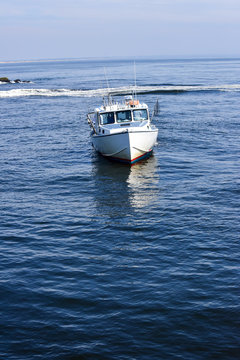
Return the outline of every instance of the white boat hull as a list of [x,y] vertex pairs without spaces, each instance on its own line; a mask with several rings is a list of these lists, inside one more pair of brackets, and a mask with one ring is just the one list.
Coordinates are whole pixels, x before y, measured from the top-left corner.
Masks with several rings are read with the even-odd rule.
[[94,134],[92,137],[93,147],[104,156],[116,160],[132,164],[150,155],[151,155],[153,147],[157,140],[158,130],[154,128],[150,130],[144,131],[132,131],[131,129],[123,131],[124,132],[105,135],[98,135]]

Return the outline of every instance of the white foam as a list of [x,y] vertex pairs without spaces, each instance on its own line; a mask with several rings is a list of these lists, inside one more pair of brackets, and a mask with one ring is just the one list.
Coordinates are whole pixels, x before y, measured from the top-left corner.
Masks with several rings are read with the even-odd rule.
[[[13,89],[4,91],[0,91],[0,98],[27,97],[32,96],[55,97],[63,96],[78,97],[100,97],[108,95],[108,89],[104,88],[92,90],[82,90],[60,89]],[[137,92],[143,93],[166,92],[181,92],[204,91],[240,91],[240,84],[226,84],[224,85],[183,85],[173,85],[151,86],[138,86],[136,89]],[[135,87],[120,87],[118,88],[110,88],[109,90],[111,94],[118,95],[129,94],[134,90],[135,92]]]

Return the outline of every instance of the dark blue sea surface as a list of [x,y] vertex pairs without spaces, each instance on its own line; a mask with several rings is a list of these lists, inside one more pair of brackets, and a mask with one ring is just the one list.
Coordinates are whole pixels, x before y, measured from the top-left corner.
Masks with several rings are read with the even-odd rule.
[[152,108],[158,98],[160,105],[160,114],[153,120],[159,131],[158,141],[152,157],[131,167],[109,161],[95,153],[91,144],[86,116],[87,112],[102,104],[106,86],[105,73],[110,87],[118,95],[134,84],[133,60],[129,59],[86,60],[0,64],[0,76],[31,82],[0,84],[0,197],[0,358],[10,360],[54,359],[59,360],[95,359],[132,360],[181,359],[185,360],[240,359],[239,243],[240,225],[240,59],[142,59],[136,60],[138,97]]

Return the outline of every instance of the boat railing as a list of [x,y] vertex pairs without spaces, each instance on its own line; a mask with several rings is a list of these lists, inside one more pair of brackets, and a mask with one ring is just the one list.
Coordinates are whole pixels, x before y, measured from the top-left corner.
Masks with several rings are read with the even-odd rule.
[[94,124],[91,118],[91,115],[94,115],[94,112],[90,113],[88,113],[87,117],[88,123],[93,130],[96,135],[97,133],[97,132]]

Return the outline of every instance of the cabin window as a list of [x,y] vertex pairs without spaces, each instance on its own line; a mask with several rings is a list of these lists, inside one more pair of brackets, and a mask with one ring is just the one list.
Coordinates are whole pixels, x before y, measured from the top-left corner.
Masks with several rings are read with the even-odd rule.
[[133,117],[134,121],[137,121],[148,120],[148,114],[146,109],[141,109],[137,110],[133,110]]
[[127,111],[122,111],[116,112],[116,116],[118,124],[120,122],[128,122],[132,120],[131,115],[131,111],[129,110],[125,110]]
[[114,112],[107,112],[109,113],[104,113],[100,114],[100,123],[101,125],[112,124],[115,122],[114,116]]

